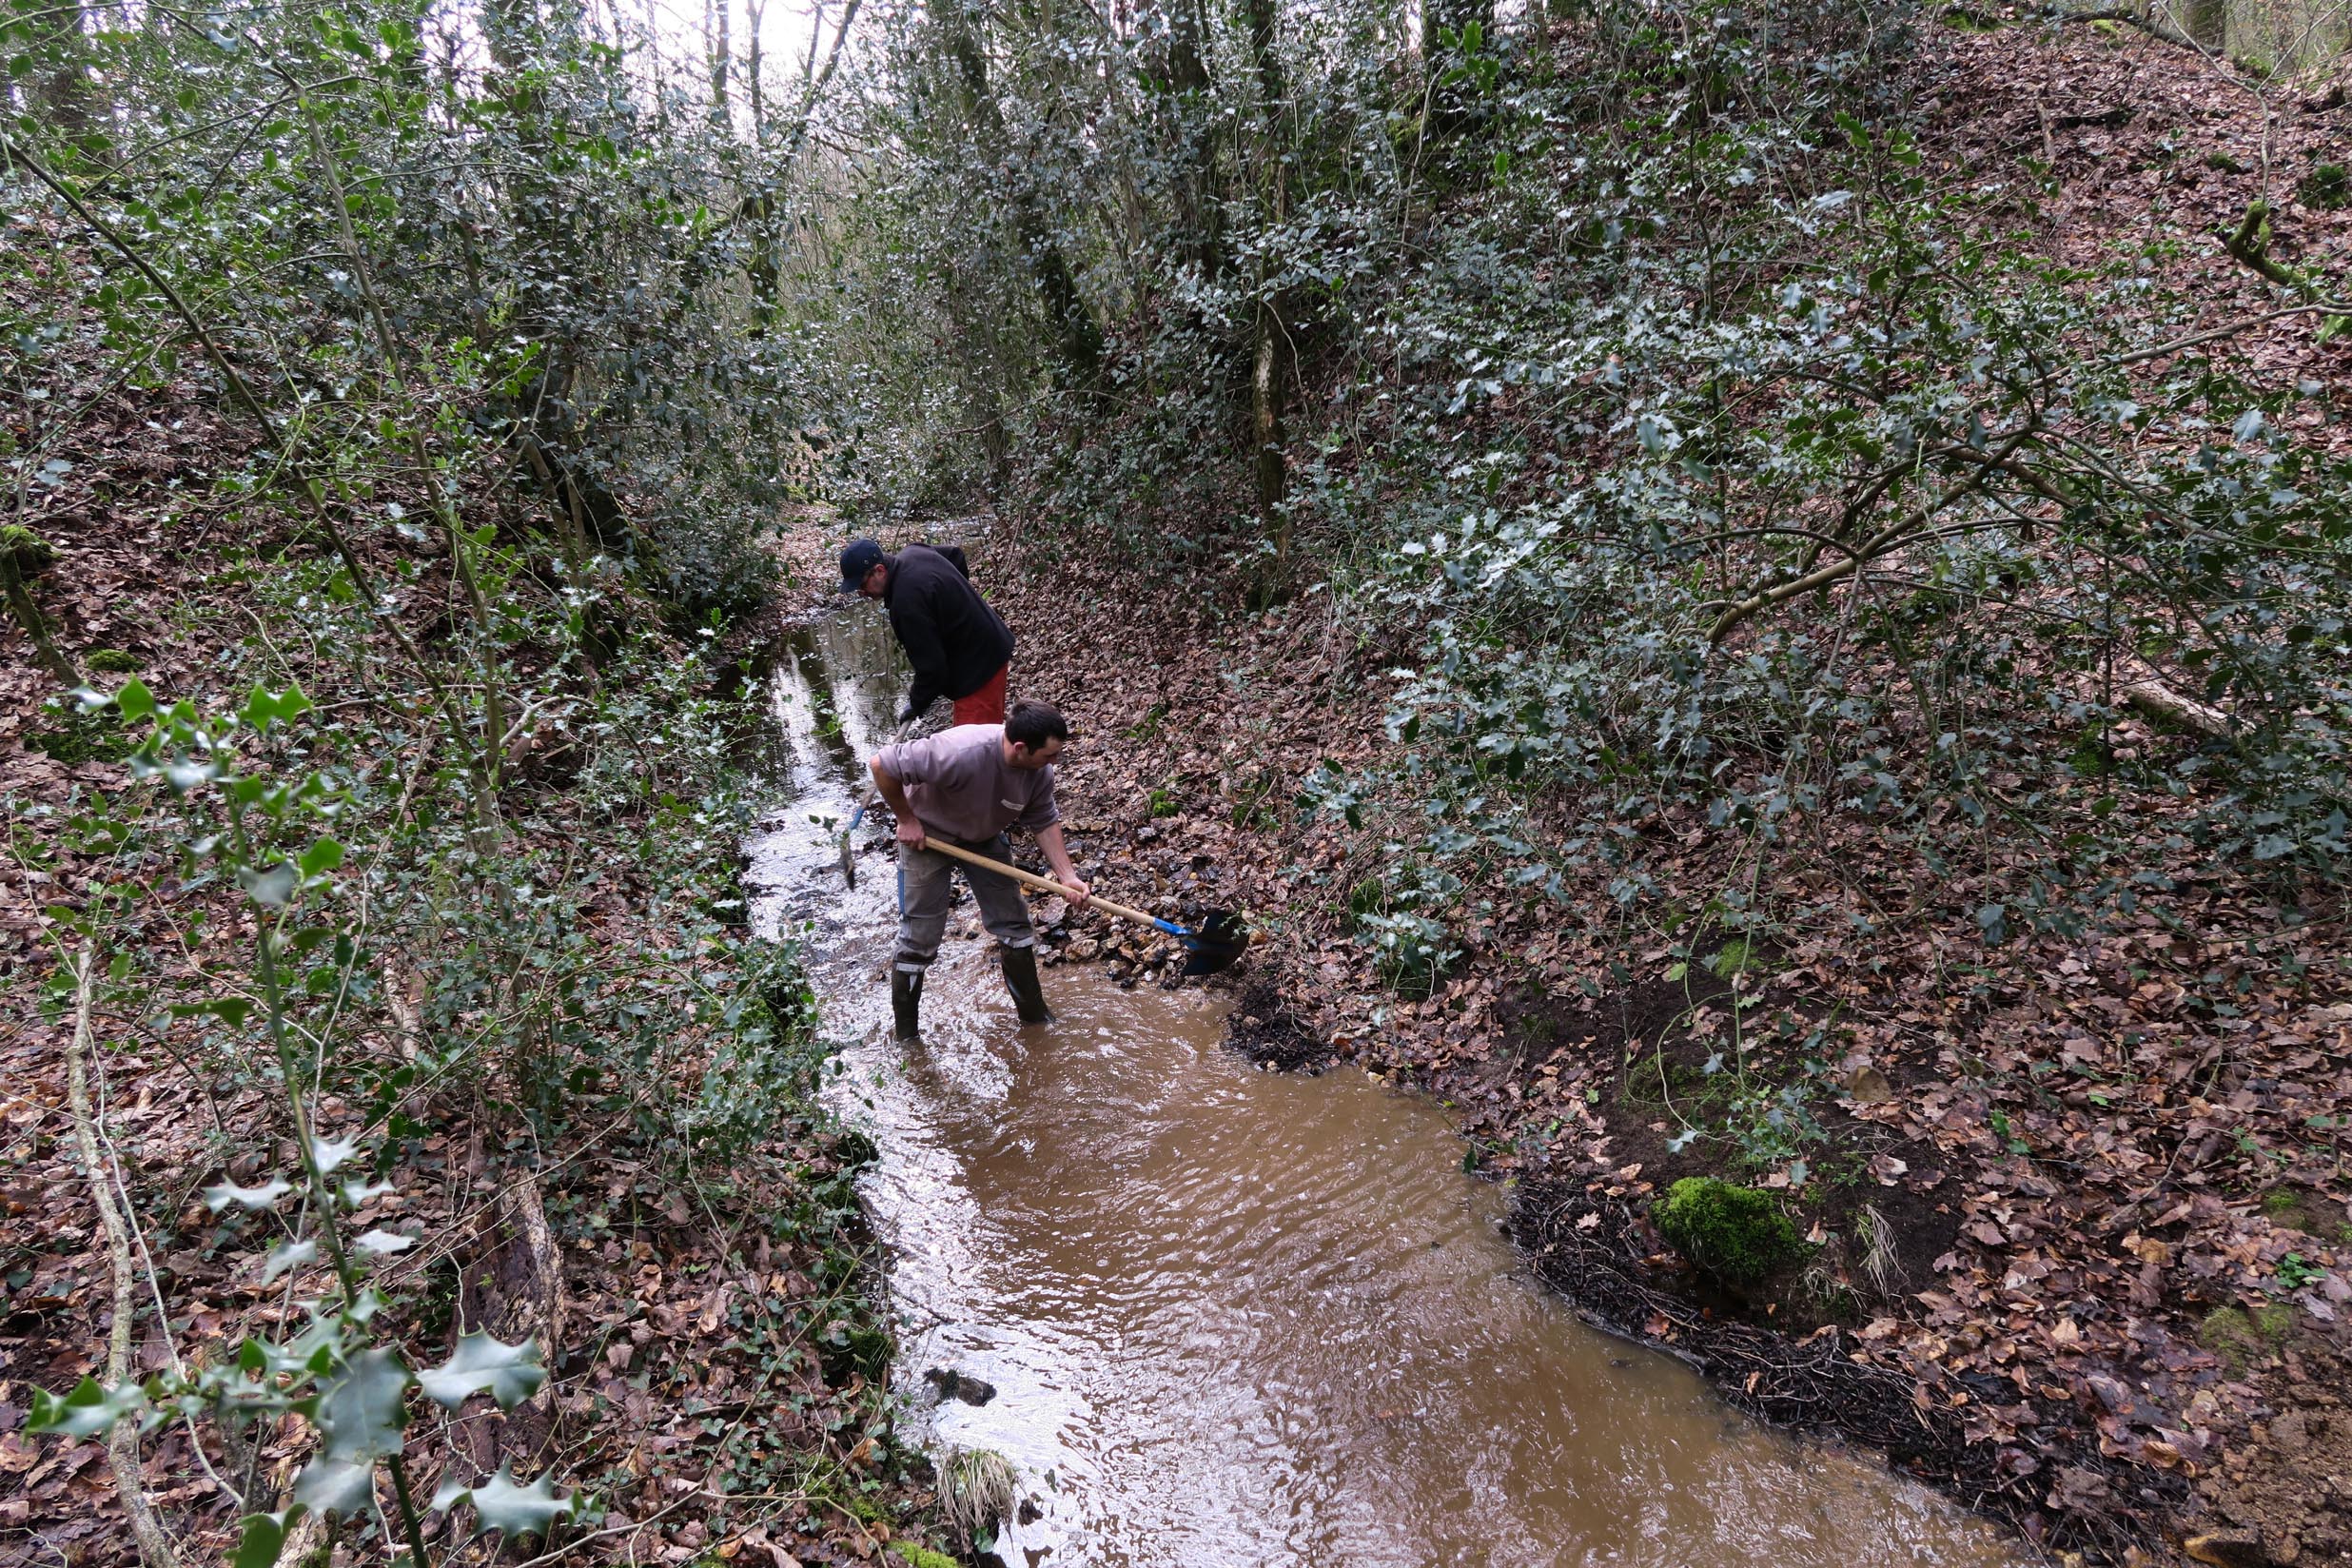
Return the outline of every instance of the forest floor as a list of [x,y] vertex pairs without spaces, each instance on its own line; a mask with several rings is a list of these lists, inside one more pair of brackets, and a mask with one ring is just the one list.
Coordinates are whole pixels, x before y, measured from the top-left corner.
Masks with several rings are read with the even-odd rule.
[[[2146,846],[2172,884],[2124,923],[1986,946],[1968,910],[2018,890],[2027,871],[1998,861],[1938,869],[1856,820],[1820,821],[1759,871],[1758,906],[1817,911],[1777,949],[1623,928],[1597,878],[1546,904],[1497,880],[1463,893],[1462,960],[1421,997],[1386,984],[1353,919],[1350,897],[1411,824],[1367,816],[1361,832],[1307,810],[1299,782],[1323,761],[1355,773],[1399,754],[1384,727],[1384,670],[1414,658],[1415,635],[1313,594],[1262,615],[1244,611],[1248,584],[1212,565],[1221,530],[1243,557],[1255,528],[1238,493],[1231,518],[1186,523],[1210,549],[1178,559],[1123,559],[1058,519],[1017,514],[975,552],[975,573],[1017,634],[1013,692],[1060,703],[1079,732],[1061,789],[1085,875],[1172,914],[1218,905],[1253,911],[1261,938],[1238,981],[1237,1045],[1281,1068],[1349,1067],[1416,1086],[1454,1107],[1480,1168],[1515,1184],[1518,1233],[1536,1269],[1597,1319],[1693,1359],[1735,1400],[1774,1420],[1840,1436],[2006,1519],[2054,1556],[2099,1561],[2352,1562],[2352,1177],[2342,1135],[2352,1106],[2352,998],[2340,967],[2342,909],[2283,930],[2276,891],[2196,863],[2177,838]],[[2352,135],[2342,91],[2272,97],[2265,116],[2244,86],[2136,32],[2018,28],[1943,33],[1912,69],[1931,163],[1946,179],[2038,161],[2050,176],[2031,226],[2052,260],[2087,266],[2157,239],[2163,280],[2227,321],[2273,303],[2219,242],[2261,189],[2302,189]],[[1773,1190],[1805,1232],[1811,1263],[1741,1300],[1702,1284],[1659,1237],[1649,1209],[1676,1178],[1718,1174]],[[1663,902],[1699,908],[1739,870],[1726,835],[1671,811],[1646,826]],[[1804,1097],[1804,1161],[1741,1154],[1730,1089]],[[2307,317],[2251,333],[2246,350],[2268,375],[2345,384],[2346,347],[2320,348]],[[2283,210],[2279,253],[2307,265],[2344,259],[2352,216],[2315,196]],[[1099,958],[1125,978],[1165,977],[1167,957],[1080,919],[1062,959]],[[799,568],[822,578],[832,539],[789,542]],[[2184,743],[2139,721],[2119,736],[2126,749]],[[1692,1144],[1676,1124],[1727,1133]]]
[[[672,1075],[586,1097],[552,1122],[522,1116],[500,1080],[453,1074],[398,1100],[389,1138],[363,1102],[330,1094],[322,1126],[363,1131],[392,1197],[374,1200],[368,1221],[412,1239],[375,1282],[397,1303],[377,1322],[439,1362],[461,1331],[509,1319],[525,1294],[552,1374],[546,1391],[503,1418],[478,1398],[454,1413],[417,1401],[405,1441],[415,1485],[505,1465],[554,1475],[583,1505],[560,1546],[567,1561],[872,1563],[932,1532],[929,1466],[893,1440],[874,1245],[863,1229],[852,1177],[867,1151],[806,1105],[705,1170],[659,1129],[679,1123],[727,1029],[694,1014],[688,999],[744,984],[745,951],[713,931],[709,910],[736,898],[736,846],[726,833],[696,841],[663,807],[580,803],[561,770],[519,769],[505,802],[516,864],[573,867],[555,898],[559,922],[592,936],[663,1032],[687,1046]],[[61,962],[50,906],[81,904],[111,872],[97,856],[75,854],[57,814],[130,794],[118,739],[52,707],[54,688],[12,618],[0,630],[0,790],[9,802],[14,855],[0,875],[0,1565],[136,1562],[103,1442],[23,1431],[34,1390],[61,1393],[103,1365],[113,1300],[108,1252],[69,1121],[64,1051],[68,1020],[43,1002]],[[210,502],[246,458],[250,434],[216,415],[189,383],[147,391],[93,382],[55,388],[56,404],[78,409],[64,481],[36,492],[21,519],[55,546],[56,559],[31,585],[59,646],[109,687],[132,670],[164,699],[233,706],[253,679],[303,681],[323,711],[316,755],[351,764],[352,789],[382,804],[379,785],[415,769],[402,802],[423,811],[440,783],[404,713],[326,651],[269,589],[291,573],[324,576],[318,543],[271,510]],[[284,1110],[247,1046],[208,1039],[160,1007],[98,1015],[94,1099],[150,1273],[137,1283],[169,1301],[170,1334],[142,1312],[133,1375],[225,1361],[245,1336],[299,1327],[301,1270],[265,1284],[253,1222],[213,1215],[198,1188],[224,1179],[258,1184],[279,1163]],[[245,1439],[167,1424],[146,1439],[146,1486],[185,1562],[218,1561],[238,1539],[233,1482],[254,1508],[281,1508],[316,1430],[290,1415]],[[142,924],[207,910],[233,933],[235,899],[198,884],[157,888]],[[446,557],[385,529],[360,544],[370,567],[389,578],[405,552],[445,591]],[[454,904],[486,895],[482,877],[401,862],[397,834],[376,870],[384,887],[437,874]],[[425,949],[399,954],[418,993],[455,972],[461,951]],[[374,752],[349,745],[357,715],[379,715],[407,739]],[[696,693],[646,696],[635,719],[659,731]],[[432,636],[440,591],[417,596],[412,636]],[[623,617],[658,624],[659,606],[620,589]],[[222,966],[218,942],[189,951],[186,969]],[[434,1539],[457,1561],[499,1549]],[[664,645],[687,668],[692,639]],[[154,976],[159,986],[189,983],[191,971]]]

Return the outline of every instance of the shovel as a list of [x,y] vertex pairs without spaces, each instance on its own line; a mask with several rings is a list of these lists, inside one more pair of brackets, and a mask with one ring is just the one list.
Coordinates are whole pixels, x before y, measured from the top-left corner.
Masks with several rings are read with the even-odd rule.
[[[1249,940],[1237,916],[1226,911],[1209,911],[1200,931],[1188,930],[1166,919],[1092,895],[1086,906],[1159,931],[1182,942],[1188,953],[1183,971],[1186,975],[1205,975],[1226,970],[1242,956]],[[1075,902],[1076,895],[1057,882],[962,848],[936,837],[929,837],[924,847],[975,867],[1011,878],[1018,883]]]

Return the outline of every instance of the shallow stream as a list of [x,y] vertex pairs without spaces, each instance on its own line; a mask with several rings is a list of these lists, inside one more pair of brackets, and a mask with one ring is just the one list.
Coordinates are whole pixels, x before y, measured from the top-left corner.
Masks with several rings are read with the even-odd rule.
[[758,926],[804,939],[830,1031],[846,1046],[837,1104],[879,1147],[865,1187],[889,1252],[904,1355],[897,1381],[926,1408],[932,1367],[994,1385],[985,1405],[951,1400],[927,1412],[938,1446],[997,1450],[1019,1465],[1034,1507],[999,1540],[1010,1568],[1575,1564],[1990,1565],[2016,1560],[1997,1536],[1933,1495],[1866,1463],[1761,1428],[1730,1410],[1678,1362],[1595,1332],[1530,1280],[1499,1231],[1505,1193],[1462,1173],[1460,1146],[1440,1108],[1346,1071],[1311,1078],[1263,1073],[1222,1048],[1223,1004],[1202,990],[1123,990],[1088,966],[1045,970],[1055,1023],[1022,1031],[965,901],[927,988],[924,1039],[909,1050],[890,1041],[885,968],[894,918],[894,873],[877,831],[862,831],[858,889],[842,889],[833,836],[905,685],[886,622],[862,603],[796,635],[779,653],[769,691],[790,782],[750,851]]

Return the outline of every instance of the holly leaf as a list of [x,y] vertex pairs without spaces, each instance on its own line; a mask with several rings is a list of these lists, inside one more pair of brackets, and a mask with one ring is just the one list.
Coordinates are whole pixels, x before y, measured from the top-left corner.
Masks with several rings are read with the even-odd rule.
[[554,1519],[568,1517],[576,1507],[574,1498],[554,1496],[552,1474],[543,1474],[527,1487],[514,1482],[503,1466],[495,1476],[469,1488],[446,1480],[432,1500],[435,1510],[471,1501],[482,1531],[499,1530],[510,1536],[541,1533]]
[[293,1190],[292,1184],[281,1177],[258,1186],[246,1187],[226,1182],[204,1189],[204,1198],[209,1211],[217,1213],[233,1205],[248,1211],[272,1208],[282,1197]]
[[245,1516],[242,1521],[244,1529],[238,1547],[228,1559],[229,1568],[272,1568],[284,1547],[287,1529],[304,1512],[303,1506],[298,1503],[280,1513],[258,1513]]
[[288,1270],[315,1261],[319,1250],[316,1241],[306,1239],[282,1245],[272,1249],[266,1257],[261,1283],[267,1284]]
[[350,1138],[340,1142],[321,1137],[312,1139],[312,1153],[321,1174],[329,1174],[349,1159],[359,1149],[360,1138],[356,1133]]
[[514,1344],[503,1343],[486,1332],[464,1335],[447,1363],[420,1373],[418,1380],[426,1396],[454,1410],[475,1392],[487,1389],[500,1408],[509,1410],[541,1387],[546,1376],[537,1345],[529,1339]]
[[359,1250],[371,1255],[384,1255],[399,1252],[414,1245],[417,1239],[377,1226],[357,1237],[355,1244]]
[[307,1412],[323,1433],[322,1457],[354,1462],[401,1452],[402,1445],[402,1430],[406,1419],[403,1397],[414,1377],[390,1348],[376,1348],[353,1357],[341,1371],[325,1380]]
[[290,862],[281,861],[265,868],[241,867],[237,869],[237,880],[256,902],[271,908],[283,907],[289,901],[296,884],[295,869]]
[[373,1460],[346,1460],[321,1457],[313,1459],[297,1477],[293,1493],[294,1502],[341,1517],[363,1512],[373,1503],[375,1468]]
[[119,1421],[146,1409],[147,1399],[138,1384],[127,1382],[109,1390],[88,1376],[61,1400],[36,1387],[25,1429],[29,1433],[53,1431],[73,1439],[95,1437],[110,1431]]

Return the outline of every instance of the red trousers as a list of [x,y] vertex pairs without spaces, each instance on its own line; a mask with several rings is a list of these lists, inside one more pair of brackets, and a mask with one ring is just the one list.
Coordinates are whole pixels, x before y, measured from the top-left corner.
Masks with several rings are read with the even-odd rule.
[[967,696],[953,699],[952,721],[953,725],[987,724],[1002,724],[1007,718],[1006,692],[1009,665],[1000,667],[986,684]]

